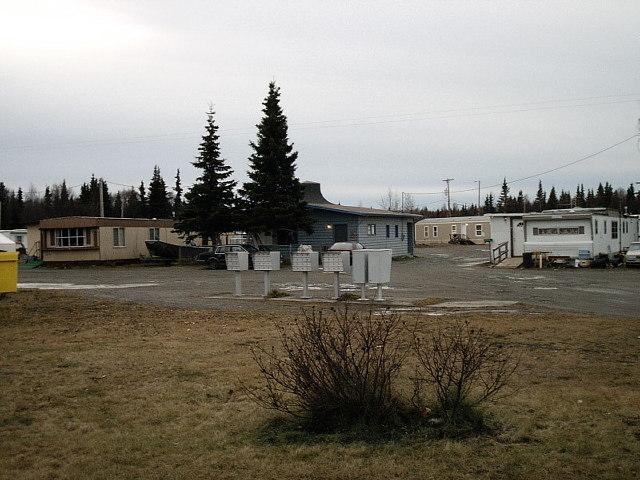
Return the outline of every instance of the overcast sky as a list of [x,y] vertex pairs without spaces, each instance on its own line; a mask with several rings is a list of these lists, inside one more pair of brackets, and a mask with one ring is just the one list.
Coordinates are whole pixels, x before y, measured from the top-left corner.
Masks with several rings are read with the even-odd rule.
[[[91,174],[122,184],[148,183],[156,163],[169,186],[178,168],[187,187],[198,173],[191,164],[203,132],[209,102],[214,104],[223,153],[240,183],[246,180],[247,161],[269,82],[274,79],[282,92],[282,106],[289,121],[289,136],[299,154],[297,173],[301,180],[319,181],[328,200],[345,204],[376,206],[388,188],[398,192],[439,192],[434,195],[415,195],[416,203],[436,208],[444,202],[442,178],[452,178],[452,202],[475,203],[478,194],[457,191],[493,185],[542,172],[586,157],[637,133],[640,114],[640,1],[585,2],[474,2],[196,1],[0,0],[0,180],[12,188],[34,186],[38,189],[66,178],[69,187],[87,181]],[[625,188],[633,181],[640,181],[640,152],[634,139],[606,152],[553,173],[512,184],[511,190],[534,194],[538,183],[573,190],[580,181],[587,187],[606,181]]]

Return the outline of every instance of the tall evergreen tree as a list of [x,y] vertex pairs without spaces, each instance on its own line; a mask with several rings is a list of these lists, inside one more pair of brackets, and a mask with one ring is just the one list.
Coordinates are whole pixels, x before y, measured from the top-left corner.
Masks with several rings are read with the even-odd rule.
[[123,217],[123,212],[124,207],[123,202],[122,196],[120,192],[121,191],[118,191],[115,196],[113,208],[114,211],[112,216]]
[[546,205],[548,209],[557,209],[558,207],[558,200],[557,195],[555,189],[556,188],[552,186],[552,187],[549,193],[547,201],[547,205]]
[[139,202],[138,207],[139,207],[138,211],[136,215],[137,217],[146,218],[148,217],[148,211],[147,196],[145,186],[143,181],[141,181],[138,191]]
[[578,207],[584,208],[586,205],[586,200],[584,192],[584,186],[582,185],[578,185],[576,190],[575,201],[575,206]]
[[637,214],[639,211],[638,207],[639,207],[634,185],[635,184],[631,183],[626,192],[625,200],[625,204],[629,214]]
[[506,181],[506,178],[504,178],[502,186],[500,195],[498,199],[497,206],[498,212],[504,213],[508,211],[509,195],[509,187]]
[[518,195],[516,200],[515,209],[516,212],[525,212],[525,202],[526,200],[522,190],[518,190]]
[[303,198],[303,188],[295,174],[298,153],[293,151],[293,144],[288,144],[288,129],[287,120],[280,106],[280,89],[271,81],[268,94],[263,104],[263,118],[258,126],[257,142],[251,142],[250,146],[254,151],[249,160],[251,170],[247,173],[251,181],[244,184],[240,192],[245,202],[246,229],[252,233],[271,232],[273,243],[295,243],[297,232],[303,230],[311,233],[312,220]]
[[174,189],[175,194],[174,196],[173,207],[174,217],[178,219],[182,206],[182,194],[183,190],[181,184],[180,171],[178,168],[175,178],[176,181]]
[[166,189],[166,185],[161,175],[160,168],[156,165],[154,167],[152,180],[149,185],[148,202],[148,216],[151,218],[172,218],[172,209],[168,194]]
[[187,202],[183,204],[175,229],[185,235],[188,241],[200,236],[204,244],[208,244],[209,240],[217,244],[221,233],[233,231],[237,225],[234,189],[237,183],[230,178],[233,172],[220,155],[219,138],[217,134],[218,127],[215,123],[213,107],[207,113],[206,133],[202,138],[202,142],[198,148],[199,154],[193,164],[196,168],[201,169],[201,173],[192,187],[185,195]]
[[558,206],[561,208],[570,208],[572,204],[570,192],[562,190],[558,200]]
[[484,213],[495,213],[496,211],[494,204],[494,198],[492,193],[489,193],[485,198],[484,207],[483,209]]
[[47,185],[45,189],[44,198],[44,212],[45,218],[49,218],[53,213],[53,198],[50,187]]
[[600,207],[605,207],[606,205],[605,194],[605,190],[601,182],[599,184],[596,191],[595,200],[595,205],[593,206]]
[[541,181],[539,181],[539,184],[535,200],[535,206],[536,210],[541,211],[545,209],[546,209],[546,192],[543,190]]

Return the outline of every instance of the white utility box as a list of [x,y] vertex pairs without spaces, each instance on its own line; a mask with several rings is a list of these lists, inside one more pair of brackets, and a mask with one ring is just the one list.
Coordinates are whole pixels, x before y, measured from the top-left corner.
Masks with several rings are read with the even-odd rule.
[[371,283],[381,284],[390,282],[392,255],[392,249],[366,249],[367,262],[367,268],[368,282]]
[[344,262],[342,253],[349,253],[347,252],[325,252],[322,256],[322,260],[323,268],[324,272],[344,272]]
[[225,255],[226,269],[232,271],[245,271],[249,270],[249,256],[248,252],[240,251],[242,252],[227,252]]
[[280,270],[280,251],[271,251],[269,252],[257,252],[253,254],[253,264],[254,270],[259,271],[267,271]]
[[352,253],[352,259],[353,261],[351,273],[353,283],[358,284],[364,284],[368,283],[367,258],[367,250],[354,250]]
[[318,270],[319,266],[319,253],[311,251],[312,252],[297,252],[292,255],[292,271],[302,272],[306,272]]

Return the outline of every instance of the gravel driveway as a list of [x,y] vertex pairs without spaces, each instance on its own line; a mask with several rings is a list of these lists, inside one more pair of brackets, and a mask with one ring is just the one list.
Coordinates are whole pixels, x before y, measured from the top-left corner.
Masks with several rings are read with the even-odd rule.
[[[385,300],[397,305],[410,305],[423,299],[439,299],[453,301],[481,301],[494,306],[501,303],[516,302],[536,308],[548,308],[578,312],[637,317],[640,310],[640,269],[621,268],[601,270],[591,269],[505,269],[491,268],[486,264],[489,254],[487,246],[443,246],[416,249],[416,258],[393,262],[391,284],[384,291]],[[234,277],[230,272],[209,270],[196,266],[147,266],[136,265],[119,267],[43,268],[19,271],[19,282],[23,288],[58,288],[78,291],[86,295],[146,303],[209,309],[243,308],[249,304],[256,309],[299,308],[300,304],[292,301],[300,296],[303,275],[287,268],[271,274],[271,287],[291,293],[286,301],[265,301],[260,298],[263,288],[263,273],[250,271],[242,274],[243,297],[233,297]],[[317,300],[328,300],[332,294],[332,275],[319,272],[310,274],[311,293]],[[342,291],[359,291],[355,285],[350,285],[350,276],[342,275]],[[368,295],[371,299],[374,293],[372,289]]]

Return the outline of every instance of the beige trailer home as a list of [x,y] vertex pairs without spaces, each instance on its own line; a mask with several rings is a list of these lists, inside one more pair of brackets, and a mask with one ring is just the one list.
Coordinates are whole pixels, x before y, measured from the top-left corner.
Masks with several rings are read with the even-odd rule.
[[466,216],[464,217],[426,218],[416,223],[415,228],[415,237],[416,245],[432,245],[448,243],[455,236],[460,237],[471,241],[477,244],[483,244],[491,238],[491,231],[490,218],[486,216]]
[[60,217],[41,220],[38,224],[28,226],[28,234],[32,244],[32,251],[45,262],[112,262],[134,260],[150,256],[144,241],[149,240],[158,240],[169,243],[178,244],[184,243],[173,230],[174,223],[172,219],[112,218],[108,217]]

